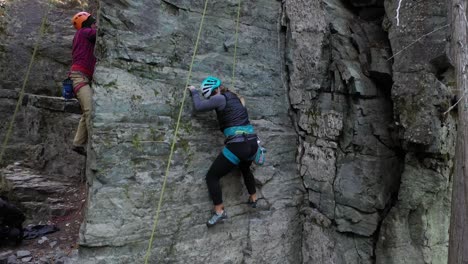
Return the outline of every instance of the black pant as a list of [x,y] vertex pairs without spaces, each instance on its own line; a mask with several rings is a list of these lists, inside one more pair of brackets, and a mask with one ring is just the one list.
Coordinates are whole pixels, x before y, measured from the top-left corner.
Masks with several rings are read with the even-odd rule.
[[[250,159],[256,153],[258,146],[256,139],[246,141],[226,144],[226,146],[234,155],[240,159],[239,167],[242,173],[244,179],[244,183],[247,187],[248,193],[252,195],[256,193],[255,180],[250,168],[252,161]],[[231,162],[221,153],[220,153],[211,166],[206,175],[206,180],[209,192],[215,206],[223,203],[222,196],[222,192],[220,184],[220,179],[231,171],[231,170],[237,166]]]
[[17,244],[18,244],[22,241],[23,237],[23,232],[21,227],[12,227],[4,226],[0,225],[0,245],[7,245],[12,243]]

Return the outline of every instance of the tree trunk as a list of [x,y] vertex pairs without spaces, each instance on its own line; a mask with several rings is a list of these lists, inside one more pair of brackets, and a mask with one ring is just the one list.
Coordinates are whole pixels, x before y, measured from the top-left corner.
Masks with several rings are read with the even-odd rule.
[[452,207],[450,229],[448,264],[468,264],[468,164],[466,159],[468,152],[468,104],[467,79],[468,55],[467,44],[467,27],[466,12],[467,4],[466,0],[451,0],[451,25],[452,29],[451,44],[451,58],[454,65],[457,80],[458,98],[461,99],[458,106],[458,119],[457,140],[455,160],[455,173],[453,179],[452,202]]

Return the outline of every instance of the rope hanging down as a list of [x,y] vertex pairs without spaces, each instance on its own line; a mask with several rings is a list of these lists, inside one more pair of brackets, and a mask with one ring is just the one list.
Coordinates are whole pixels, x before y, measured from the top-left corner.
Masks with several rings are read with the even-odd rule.
[[[45,26],[47,19],[48,14],[51,8],[51,4],[49,0],[48,5],[42,20],[40,28],[39,35],[35,44],[34,48],[29,65],[26,72],[16,105],[15,110],[10,121],[1,149],[0,154],[0,167],[3,161],[4,154],[12,132],[16,117],[23,99],[24,95],[25,88],[28,82],[30,73],[35,60],[36,54],[41,40],[45,32]],[[6,183],[4,177],[0,176],[1,180],[0,185],[0,190],[4,187]]]
[[147,250],[145,257],[145,264],[148,264],[148,262],[151,252],[152,245],[154,241],[154,237],[156,230],[159,218],[160,211],[162,203],[168,175],[169,170],[176,142],[182,113],[186,97],[187,92],[186,91],[186,87],[188,87],[191,78],[192,70],[195,58],[197,51],[202,29],[204,20],[206,13],[208,2],[208,0],[205,0],[205,3],[200,25],[192,57],[191,63],[189,68],[189,72],[183,92],[183,96],[177,120],[177,122],[172,142],[169,156],[166,169],[162,187],[155,218]]
[[[205,3],[200,25],[193,54],[185,87],[184,86],[183,96],[178,116],[175,130],[172,141],[171,148],[164,177],[162,187],[155,218],[147,250],[145,257],[145,264],[148,264],[149,258],[151,254],[151,250],[157,228],[157,225],[159,220],[159,216],[163,201],[163,197],[165,190],[168,175],[176,142],[180,124],[182,114],[187,92],[185,90],[189,85],[191,78],[192,70],[197,51],[205,17],[208,4],[208,0],[206,0]],[[232,82],[234,86],[236,58],[238,37],[238,33],[240,13],[241,1],[242,0],[238,0],[238,9],[236,26],[235,39],[235,43],[233,65]]]

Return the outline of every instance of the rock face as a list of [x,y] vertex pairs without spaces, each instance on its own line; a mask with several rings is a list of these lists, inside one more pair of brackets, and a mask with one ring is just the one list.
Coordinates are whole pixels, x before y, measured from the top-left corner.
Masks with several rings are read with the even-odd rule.
[[[387,60],[390,56],[390,44],[378,20],[367,21],[360,19],[340,2],[341,1],[303,1],[285,2],[285,13],[288,19],[287,30],[288,71],[290,76],[289,95],[291,100],[292,114],[299,137],[298,166],[308,194],[309,205],[317,209],[306,215],[303,236],[303,263],[373,263],[374,255],[373,244],[381,222],[396,196],[400,183],[400,176],[403,169],[403,158],[398,141],[394,139],[393,122],[393,108],[390,96],[392,73],[391,64]],[[328,221],[315,221],[325,217]]]
[[[399,26],[392,20],[387,23],[390,40],[394,53],[392,99],[395,107],[395,118],[398,124],[403,147],[406,153],[404,170],[402,174],[401,185],[397,202],[383,222],[377,246],[377,263],[447,263],[448,226],[449,225],[451,180],[453,168],[454,141],[456,130],[455,115],[443,114],[449,107],[450,99],[454,93],[450,90],[454,84],[446,53],[446,41],[448,29],[447,10],[446,3],[438,1],[426,1],[422,3],[403,2],[402,6]],[[387,17],[391,18],[397,7],[397,3],[386,2]],[[396,51],[403,50],[414,42],[415,36],[422,36],[434,32],[424,37],[398,56]]]
[[[205,225],[212,207],[203,177],[224,144],[214,113],[194,114],[190,97],[185,98],[177,137],[149,263],[322,263],[333,264],[356,263],[446,263],[451,183],[456,127],[456,112],[445,114],[452,98],[453,74],[446,53],[448,25],[446,3],[441,1],[349,0],[242,1],[235,82],[232,77],[237,1],[209,1],[190,83],[197,86],[208,75],[218,76],[230,87],[245,97],[251,120],[268,151],[267,165],[255,168],[260,206],[255,211],[246,205],[247,193],[237,170],[221,179],[229,221],[208,230]],[[141,263],[147,252],[177,120],[203,10],[203,1],[174,0],[152,1],[121,1],[101,0],[99,14],[98,63],[93,84],[95,105],[92,134],[87,162],[89,193],[86,218],[81,229],[79,263]],[[44,103],[43,97],[31,96],[26,99],[19,119],[20,133],[14,136],[9,153],[23,153],[35,166],[53,174],[64,170],[64,164],[49,161],[69,153],[59,143],[68,144],[78,116],[63,110],[66,104]],[[31,15],[31,24],[20,24],[30,7],[23,1],[5,1],[2,7],[13,19],[2,18],[0,35],[9,36],[0,45],[1,68],[8,62],[23,66],[33,47],[24,38],[34,39],[32,33],[41,16]],[[68,59],[69,46],[45,45],[33,78],[48,80],[47,87],[54,87],[69,67],[69,62],[56,59],[55,51]],[[23,73],[8,68],[0,73],[0,86],[4,88],[0,114],[11,110]],[[63,37],[70,46],[74,30],[59,26],[76,11],[77,1],[53,3],[52,9],[67,11],[51,20],[49,33],[60,32],[62,36],[45,38],[49,42]],[[35,93],[56,94],[51,90],[34,82],[27,88]],[[53,78],[45,78],[44,70],[59,68]],[[67,164],[77,175],[83,163]],[[31,6],[44,11],[43,1],[33,1]],[[64,130],[54,130],[54,122],[64,122]],[[94,2],[78,1],[92,9]],[[17,160],[10,154],[9,164]],[[43,140],[49,136],[57,141]]]
[[[374,17],[383,11],[383,1],[350,1],[358,9],[349,9],[337,1],[295,1],[285,3],[288,20],[288,44],[290,82],[289,93],[300,142],[298,161],[311,206],[318,209],[307,214],[303,236],[303,262],[311,263],[446,263],[447,254],[450,178],[453,165],[454,141],[456,128],[453,114],[442,114],[449,106],[451,93],[449,85],[453,82],[445,52],[446,42],[447,13],[445,3],[436,2],[413,4],[404,0],[400,10],[401,25],[397,26],[395,18],[398,1],[385,1],[386,17]],[[320,237],[323,243],[312,243],[312,238]],[[332,226],[329,221],[316,221],[325,217],[335,222]],[[419,36],[426,36],[418,42],[413,43]],[[347,255],[347,260],[339,258]]]
[[[192,115],[192,100],[188,96],[183,110],[179,134],[168,177],[161,213],[149,262],[180,263],[184,262],[281,263],[301,263],[301,237],[302,223],[298,208],[303,202],[304,190],[301,178],[296,171],[295,157],[297,137],[288,115],[287,93],[282,78],[283,71],[279,45],[284,37],[278,30],[281,6],[279,1],[244,2],[242,8],[235,84],[231,78],[235,36],[236,4],[224,1],[214,1],[209,5],[194,65],[191,83],[197,85],[208,75],[218,76],[230,87],[245,97],[252,123],[268,151],[268,165],[256,168],[260,208],[254,212],[246,204],[248,194],[237,171],[223,178],[222,185],[226,209],[230,217],[226,224],[207,229],[205,223],[210,216],[212,204],[208,196],[204,177],[211,163],[220,152],[224,138],[218,128],[214,113]],[[87,218],[83,225],[80,243],[82,263],[125,263],[142,262],[148,245],[178,115],[188,75],[188,70],[203,9],[202,3],[194,1],[145,1],[137,2],[101,1],[98,51],[101,57],[95,75],[95,113],[91,147],[95,152],[89,166],[90,193]]]
[[[50,217],[66,215],[75,210],[65,199],[75,196],[74,200],[79,199],[81,192],[80,183],[84,181],[84,167],[85,159],[71,150],[72,141],[80,115],[79,103],[75,100],[65,101],[61,98],[41,96],[26,94],[23,98],[22,103],[15,120],[10,139],[3,158],[5,169],[0,170],[1,175],[6,177],[7,181],[11,188],[14,200],[20,201],[21,206],[27,216],[28,223],[36,223],[50,220]],[[0,119],[5,120],[0,126],[0,137],[3,141],[12,117],[18,98],[18,93],[10,90],[0,90]]]
[[[23,100],[16,117],[9,142],[5,152],[3,163],[6,165],[16,162],[21,162],[28,167],[32,167],[44,174],[54,175],[60,178],[66,177],[79,179],[84,167],[84,158],[71,151],[72,142],[80,116],[80,108],[78,102],[75,100],[66,101],[61,98],[57,98],[27,94],[23,98]],[[0,90],[0,118],[5,121],[0,124],[0,135],[2,139],[2,143],[13,115],[18,98],[18,92],[7,90]]]

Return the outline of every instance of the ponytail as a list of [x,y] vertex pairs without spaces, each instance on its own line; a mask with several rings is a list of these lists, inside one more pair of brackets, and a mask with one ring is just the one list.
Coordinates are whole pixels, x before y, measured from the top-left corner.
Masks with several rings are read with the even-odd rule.
[[224,86],[220,86],[219,88],[221,93],[224,94],[224,93],[229,91],[230,92],[239,98],[239,99],[244,107],[245,107],[245,101],[244,97],[240,96],[238,93],[234,92],[228,88]]

